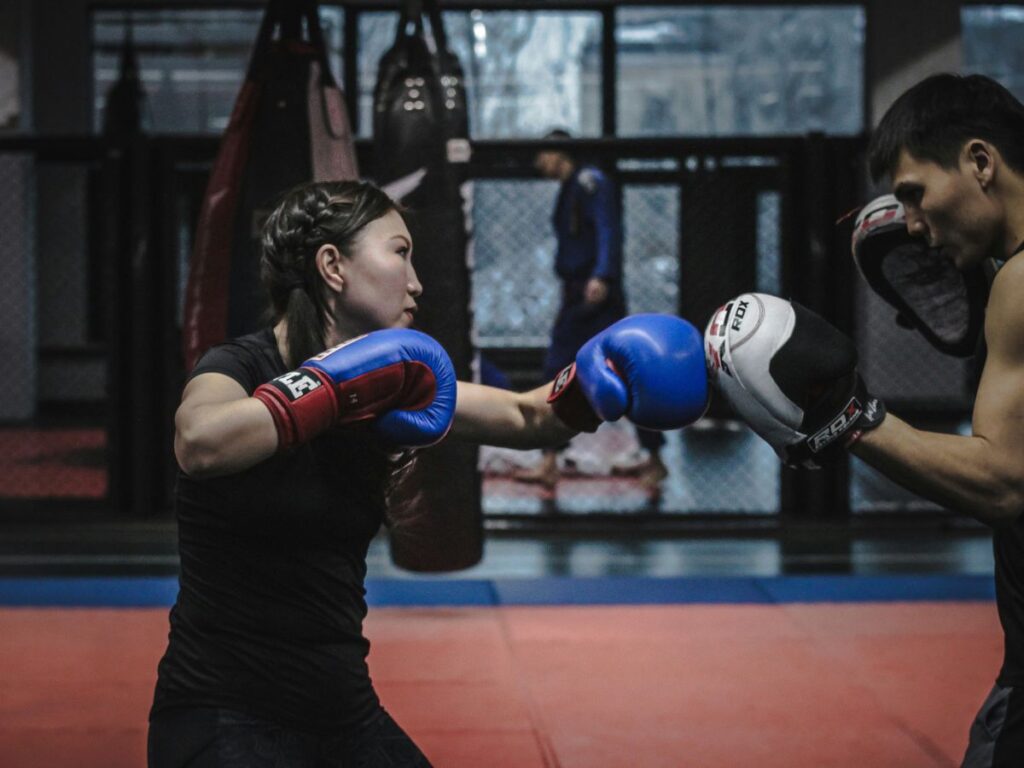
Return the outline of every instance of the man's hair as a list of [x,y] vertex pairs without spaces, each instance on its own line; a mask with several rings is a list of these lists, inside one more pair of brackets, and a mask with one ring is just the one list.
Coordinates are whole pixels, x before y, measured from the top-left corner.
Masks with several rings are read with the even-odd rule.
[[572,137],[569,131],[560,127],[555,127],[546,131],[542,138],[546,140],[566,141],[566,146],[552,147],[544,151],[555,151],[559,152],[575,162],[576,158],[575,153],[570,147],[569,141]]
[[875,182],[895,171],[901,151],[905,149],[915,159],[932,161],[947,169],[956,166],[960,151],[967,140],[978,137],[994,145],[1012,169],[1024,173],[1024,105],[999,83],[983,75],[959,75],[946,73],[930,76],[904,92],[887,111],[873,135],[868,152],[870,173]]

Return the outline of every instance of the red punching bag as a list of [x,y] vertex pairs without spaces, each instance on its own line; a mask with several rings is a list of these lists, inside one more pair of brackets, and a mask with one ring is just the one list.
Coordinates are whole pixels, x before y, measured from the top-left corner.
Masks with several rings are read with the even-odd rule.
[[269,0],[245,80],[235,104],[206,189],[196,233],[186,293],[183,338],[185,365],[189,371],[207,348],[225,339],[259,329],[266,304],[259,283],[259,230],[277,195],[298,184],[309,181],[358,179],[358,175],[351,129],[343,95],[330,71],[315,0]]

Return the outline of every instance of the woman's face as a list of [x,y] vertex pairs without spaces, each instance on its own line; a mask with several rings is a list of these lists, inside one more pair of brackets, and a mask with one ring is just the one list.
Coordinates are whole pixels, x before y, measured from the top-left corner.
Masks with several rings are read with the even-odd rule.
[[343,338],[386,328],[404,328],[412,325],[417,307],[416,298],[422,294],[422,288],[412,264],[412,239],[403,219],[397,211],[393,210],[364,227],[348,254],[341,256],[343,284],[335,305],[335,317],[337,328]]

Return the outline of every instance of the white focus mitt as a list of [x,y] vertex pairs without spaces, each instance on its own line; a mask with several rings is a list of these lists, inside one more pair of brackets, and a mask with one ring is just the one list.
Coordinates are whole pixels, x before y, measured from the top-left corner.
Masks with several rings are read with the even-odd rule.
[[816,468],[843,456],[845,448],[865,432],[878,426],[886,415],[884,403],[869,394],[856,369],[858,355],[851,339],[821,317],[797,303],[762,293],[743,293],[716,310],[705,330],[705,357],[711,381],[738,414],[759,435],[768,442],[788,465]]

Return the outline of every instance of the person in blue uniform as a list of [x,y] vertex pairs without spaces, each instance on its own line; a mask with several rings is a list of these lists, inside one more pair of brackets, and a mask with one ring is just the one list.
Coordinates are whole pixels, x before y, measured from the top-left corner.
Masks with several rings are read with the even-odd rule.
[[[559,181],[561,185],[551,220],[557,243],[554,270],[561,285],[561,299],[544,362],[544,377],[549,379],[571,362],[585,341],[627,314],[626,299],[623,288],[623,235],[617,188],[607,174],[594,165],[578,161],[568,147],[540,151],[535,158],[535,167],[544,177]],[[660,454],[665,440],[660,432],[637,429],[638,441],[647,454],[641,461],[628,464],[613,464],[612,473],[636,476],[647,491],[656,496],[667,471]],[[517,474],[519,480],[539,483],[550,489],[556,484],[558,476],[558,449],[544,450],[540,466],[535,470]],[[569,132],[557,128],[546,135],[545,139],[569,140]]]

